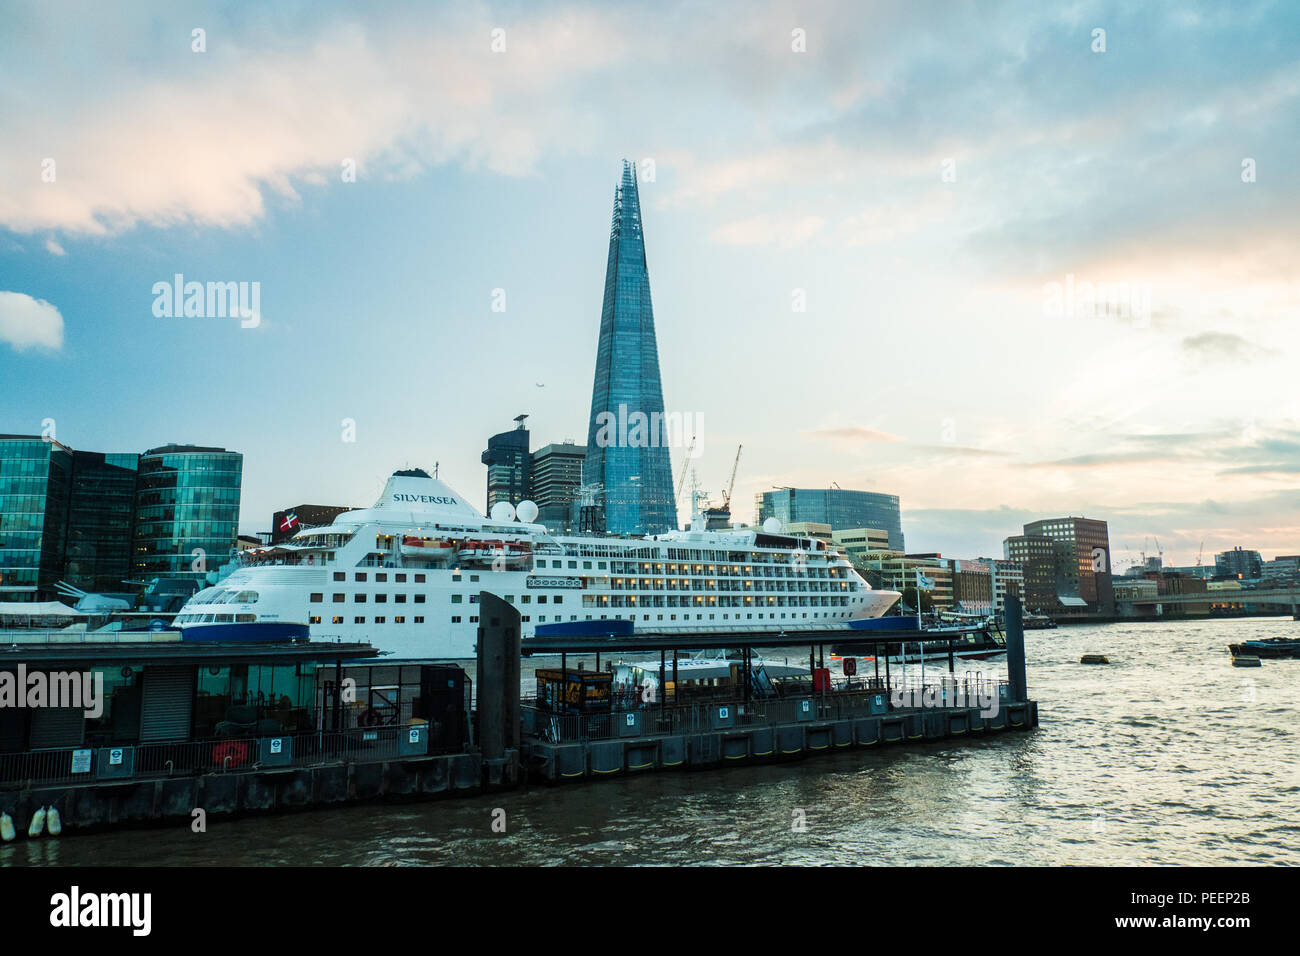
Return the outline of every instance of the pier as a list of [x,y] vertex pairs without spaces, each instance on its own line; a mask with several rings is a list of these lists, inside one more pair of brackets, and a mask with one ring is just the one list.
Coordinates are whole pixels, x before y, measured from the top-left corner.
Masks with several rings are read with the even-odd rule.
[[[1029,698],[1026,685],[1022,619],[1018,599],[1010,598],[1007,616],[1007,679],[955,672],[954,635],[895,629],[876,634],[818,629],[759,635],[741,632],[700,635],[644,634],[632,637],[584,634],[530,639],[521,652],[562,656],[557,678],[570,692],[565,699],[582,701],[585,672],[568,669],[568,654],[595,655],[597,675],[601,653],[660,652],[658,688],[674,687],[671,702],[666,691],[653,700],[630,701],[626,692],[606,712],[568,713],[554,705],[554,694],[541,694],[523,706],[520,751],[526,772],[551,784],[657,770],[709,769],[743,764],[797,759],[850,749],[971,737],[1038,726],[1037,702]],[[925,676],[890,674],[889,658],[877,653],[873,675],[846,679],[836,687],[824,665],[827,643],[881,649],[900,643],[936,644],[949,650],[947,669]],[[678,650],[739,649],[738,687],[688,697],[679,692]],[[752,652],[766,648],[799,646],[807,643],[812,679],[807,685],[796,684],[789,695],[758,695]],[[489,626],[511,627],[494,616]],[[508,616],[513,609],[503,603],[497,610]]]
[[[1008,599],[1005,678],[956,670],[957,631],[810,629],[772,633],[604,634],[583,630],[521,641],[519,610],[497,595],[481,591],[476,689],[459,665],[380,661],[371,645],[297,641],[262,644],[171,642],[15,645],[0,650],[0,667],[107,669],[126,679],[143,672],[142,693],[115,700],[110,715],[117,730],[132,720],[133,743],[100,738],[108,731],[79,714],[45,712],[31,719],[23,749],[0,754],[0,807],[21,835],[44,808],[55,808],[64,832],[130,825],[189,825],[202,810],[203,819],[361,803],[425,799],[515,788],[530,779],[555,784],[655,771],[714,770],[737,765],[794,760],[857,749],[969,739],[1037,727],[1038,704],[1028,696],[1020,603]],[[659,658],[634,663],[659,678],[654,695],[628,685],[616,693],[600,657],[658,652]],[[739,651],[741,657],[724,660],[736,679],[683,684],[680,651]],[[756,651],[807,645],[810,680],[767,680]],[[221,682],[259,667],[288,669],[296,682],[253,700]],[[947,666],[898,672],[883,649],[902,643],[947,647]],[[824,651],[840,645],[876,651],[872,672],[831,677]],[[538,693],[521,695],[521,658],[535,654],[559,658],[559,668],[538,668]],[[596,670],[569,667],[570,654],[595,656]],[[50,746],[60,733],[73,746]],[[352,699],[342,690],[352,680]]]

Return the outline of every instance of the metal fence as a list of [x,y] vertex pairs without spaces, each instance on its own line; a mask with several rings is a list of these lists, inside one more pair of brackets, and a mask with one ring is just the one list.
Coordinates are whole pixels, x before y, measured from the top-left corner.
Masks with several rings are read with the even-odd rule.
[[524,703],[524,731],[552,743],[610,739],[627,735],[627,715],[639,714],[635,736],[680,735],[718,729],[717,708],[728,707],[730,726],[743,727],[793,723],[803,720],[839,720],[879,713],[882,705],[889,711],[931,707],[979,707],[981,701],[1004,701],[1008,682],[972,672],[956,678],[946,675],[921,681],[919,677],[859,680],[854,688],[812,693],[810,681],[802,688],[787,688],[783,695],[745,700],[736,696],[645,704],[637,708],[615,709],[608,713],[577,715],[554,715],[532,701]]
[[[128,771],[112,774],[112,779],[140,779],[263,769],[261,739],[241,737],[179,742],[162,742],[112,748],[69,748],[0,755],[0,789],[13,789],[106,779],[101,762],[109,749],[129,752],[133,762]],[[349,762],[378,761],[413,755],[407,747],[411,726],[391,726],[340,731],[320,731],[279,737],[282,752],[287,749],[288,757],[274,761],[274,767],[301,768]],[[425,754],[449,752],[428,738],[429,726],[425,725]],[[80,752],[82,767],[74,772],[74,758]]]

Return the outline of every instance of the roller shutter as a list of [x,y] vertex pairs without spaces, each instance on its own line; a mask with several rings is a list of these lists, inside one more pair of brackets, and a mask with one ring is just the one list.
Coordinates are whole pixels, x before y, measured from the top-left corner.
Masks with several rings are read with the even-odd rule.
[[140,742],[187,739],[190,733],[193,699],[196,676],[193,666],[149,667],[144,671]]

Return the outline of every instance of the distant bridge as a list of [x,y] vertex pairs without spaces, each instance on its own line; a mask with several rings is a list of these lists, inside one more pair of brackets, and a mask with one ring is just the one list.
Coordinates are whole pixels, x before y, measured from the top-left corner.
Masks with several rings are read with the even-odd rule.
[[1217,590],[1186,594],[1172,594],[1123,598],[1117,598],[1117,604],[1141,607],[1195,604],[1234,604],[1253,605],[1268,604],[1289,607],[1293,613],[1300,609],[1300,585],[1285,587],[1232,590]]

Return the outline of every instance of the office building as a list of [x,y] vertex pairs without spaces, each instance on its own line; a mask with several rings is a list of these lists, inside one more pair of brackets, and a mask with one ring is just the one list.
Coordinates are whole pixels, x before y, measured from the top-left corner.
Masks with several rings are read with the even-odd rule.
[[528,497],[538,506],[537,522],[556,532],[569,533],[577,530],[577,504],[586,454],[586,448],[571,441],[547,444],[530,455],[531,486]]
[[844,529],[881,529],[888,534],[889,550],[904,551],[900,504],[897,496],[865,491],[849,490],[834,487],[829,489],[781,488],[759,493],[755,498],[758,524],[773,516],[786,525],[799,522],[815,522],[829,525],[833,531]]
[[1215,576],[1247,580],[1257,579],[1262,576],[1263,562],[1260,553],[1254,550],[1245,550],[1238,546],[1231,550],[1218,553],[1215,559]]
[[136,505],[133,566],[137,578],[164,576],[192,579],[199,586],[205,583],[206,575],[228,561],[236,542],[242,475],[242,455],[222,448],[171,444],[149,450],[140,457]]
[[287,540],[305,528],[329,526],[338,515],[351,510],[360,510],[355,506],[333,506],[304,504],[273,512],[269,544],[279,544]]
[[601,486],[598,497],[605,531],[616,534],[657,534],[677,527],[676,508],[668,444],[674,438],[667,427],[635,165],[625,161],[621,182],[615,194],[582,484]]
[[514,419],[517,425],[514,429],[494,435],[488,441],[488,446],[481,456],[481,462],[488,467],[486,491],[486,512],[490,514],[493,506],[502,501],[515,505],[531,495],[531,462],[529,450],[530,443],[529,432],[525,426],[526,414],[521,414]]

